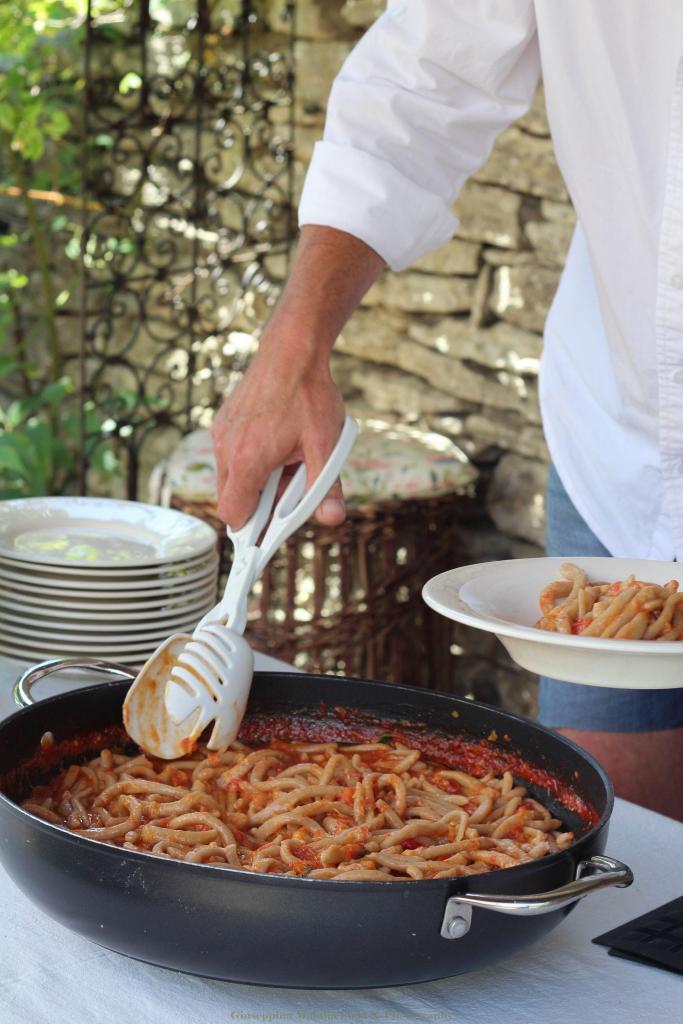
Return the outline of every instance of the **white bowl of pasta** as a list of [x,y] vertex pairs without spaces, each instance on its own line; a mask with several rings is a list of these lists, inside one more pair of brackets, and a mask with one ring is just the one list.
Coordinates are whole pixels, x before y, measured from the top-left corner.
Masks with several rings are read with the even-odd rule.
[[633,689],[657,689],[683,686],[683,565],[669,562],[620,558],[575,556],[570,558],[536,558],[484,563],[459,567],[432,578],[423,589],[424,600],[435,611],[458,622],[494,633],[519,665],[538,674],[575,683]]

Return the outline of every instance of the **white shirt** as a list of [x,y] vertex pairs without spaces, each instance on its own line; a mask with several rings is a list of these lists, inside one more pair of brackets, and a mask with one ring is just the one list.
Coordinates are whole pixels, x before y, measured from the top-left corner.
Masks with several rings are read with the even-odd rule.
[[541,70],[557,158],[580,222],[547,323],[541,373],[541,399],[548,444],[559,473],[580,514],[613,555],[669,559],[683,556],[683,0],[389,0],[388,10],[364,36],[346,62],[333,86],[323,141],[316,145],[301,201],[300,223],[326,224],[356,235],[377,251],[394,270],[404,268],[451,237],[458,226],[450,208],[465,180],[485,162],[498,132],[528,109]]

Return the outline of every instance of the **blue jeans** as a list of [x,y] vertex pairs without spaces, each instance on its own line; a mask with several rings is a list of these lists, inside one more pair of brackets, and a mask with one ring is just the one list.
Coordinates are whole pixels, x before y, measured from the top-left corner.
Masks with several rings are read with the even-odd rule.
[[[643,732],[683,727],[683,689],[641,690],[624,690],[575,684],[541,678],[539,693],[539,720],[550,727],[611,732]],[[551,467],[548,480],[547,501],[547,554],[551,556],[609,556],[609,552],[592,532],[574,507],[555,469]]]

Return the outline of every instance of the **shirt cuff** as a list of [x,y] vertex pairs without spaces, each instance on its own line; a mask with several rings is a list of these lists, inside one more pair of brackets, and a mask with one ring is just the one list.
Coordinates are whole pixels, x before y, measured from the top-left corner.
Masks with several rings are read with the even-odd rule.
[[424,255],[449,241],[458,229],[458,221],[443,198],[425,189],[399,172],[393,165],[362,150],[323,141],[316,144],[306,177],[299,208],[299,226],[310,224],[332,227],[357,237],[378,253],[393,271],[405,269]]

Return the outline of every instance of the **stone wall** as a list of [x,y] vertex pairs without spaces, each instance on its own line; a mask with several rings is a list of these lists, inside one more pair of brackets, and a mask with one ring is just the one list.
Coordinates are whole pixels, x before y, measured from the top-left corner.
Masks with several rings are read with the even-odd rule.
[[[541,554],[544,532],[544,491],[548,457],[540,421],[537,380],[545,316],[556,287],[574,225],[574,214],[555,160],[540,88],[529,113],[502,133],[486,165],[467,183],[454,208],[461,224],[457,237],[403,273],[386,272],[368,294],[337,345],[333,368],[352,411],[358,415],[420,424],[452,437],[479,467],[481,479],[469,519],[463,523],[464,561],[471,561]],[[326,97],[335,73],[358,38],[385,6],[380,0],[298,0],[296,30],[296,176],[299,189],[314,145],[323,130]],[[534,680],[525,673],[510,670],[510,661],[496,640],[464,628],[456,634],[453,650],[465,689],[478,698],[533,711],[535,696]],[[271,28],[282,29],[282,2],[270,0]]]

